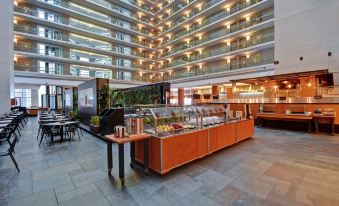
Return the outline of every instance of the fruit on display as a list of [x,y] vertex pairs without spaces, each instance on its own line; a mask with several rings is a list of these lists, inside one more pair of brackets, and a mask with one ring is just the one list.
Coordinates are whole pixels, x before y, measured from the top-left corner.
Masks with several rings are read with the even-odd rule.
[[166,125],[161,125],[157,127],[157,130],[160,131],[168,132],[169,131],[173,131],[176,129],[172,126]]
[[172,110],[171,114],[174,118],[176,115],[177,114],[173,111]]
[[183,126],[177,123],[173,123],[172,126],[174,129],[183,129]]

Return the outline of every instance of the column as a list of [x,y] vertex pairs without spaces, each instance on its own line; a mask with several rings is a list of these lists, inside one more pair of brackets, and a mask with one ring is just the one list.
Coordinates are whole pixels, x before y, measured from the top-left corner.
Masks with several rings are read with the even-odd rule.
[[0,113],[4,113],[10,111],[10,101],[11,97],[14,97],[14,75],[13,71],[14,67],[14,63],[13,40],[13,0],[2,0],[0,10],[0,26],[1,24],[0,31],[0,71]]
[[213,85],[212,88],[212,95],[214,96],[218,96],[219,94],[219,86],[215,85]]
[[33,106],[37,106],[38,108],[39,104],[39,94],[38,89],[31,89],[31,105]]
[[185,95],[184,88],[178,88],[178,105],[183,106],[184,105],[184,101]]

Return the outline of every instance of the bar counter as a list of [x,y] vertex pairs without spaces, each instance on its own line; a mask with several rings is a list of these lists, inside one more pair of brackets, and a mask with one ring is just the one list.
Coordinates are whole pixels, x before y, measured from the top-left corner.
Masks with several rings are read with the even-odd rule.
[[[197,159],[200,159],[219,150],[235,144],[245,139],[253,137],[254,133],[254,119],[245,120],[232,121],[225,123],[196,129],[184,130],[182,132],[159,136],[152,136],[149,140],[149,146],[148,150],[149,154],[149,168],[162,175],[169,172],[173,169]],[[135,145],[135,155],[136,161],[143,163],[144,151],[144,147],[142,143],[136,142]]]

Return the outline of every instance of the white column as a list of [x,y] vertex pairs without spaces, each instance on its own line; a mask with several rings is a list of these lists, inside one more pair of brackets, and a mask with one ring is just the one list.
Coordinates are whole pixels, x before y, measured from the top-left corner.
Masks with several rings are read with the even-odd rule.
[[13,45],[13,0],[1,0],[0,13],[0,55],[0,106],[0,113],[8,112],[10,109],[10,98],[14,96],[14,75],[13,71],[14,69],[14,65],[13,58],[14,60]]
[[34,106],[38,107],[39,105],[39,94],[38,89],[31,89],[31,105]]

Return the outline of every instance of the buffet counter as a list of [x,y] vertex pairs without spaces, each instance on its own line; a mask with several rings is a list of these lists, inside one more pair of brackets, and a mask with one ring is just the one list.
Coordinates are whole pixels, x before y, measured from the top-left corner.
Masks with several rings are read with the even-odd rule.
[[[185,129],[168,133],[164,133],[160,135],[153,135],[149,140],[149,145],[148,149],[149,157],[149,168],[160,174],[164,174],[169,172],[173,169],[190,162],[204,157],[214,152],[235,144],[245,139],[253,137],[254,133],[254,119],[236,120],[230,121],[216,125],[202,127],[198,127],[195,129]],[[137,142],[135,144],[135,160],[143,164],[144,152],[144,144]]]

